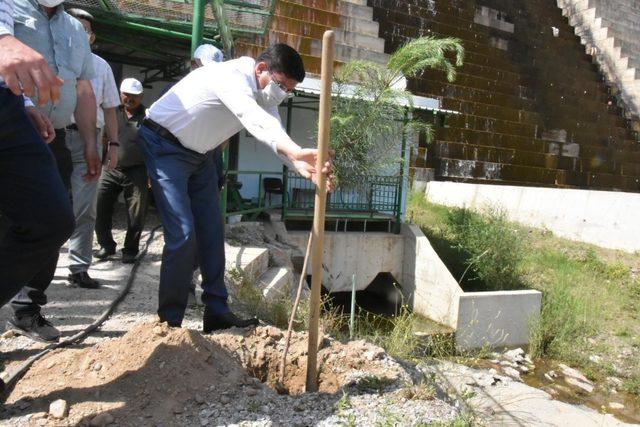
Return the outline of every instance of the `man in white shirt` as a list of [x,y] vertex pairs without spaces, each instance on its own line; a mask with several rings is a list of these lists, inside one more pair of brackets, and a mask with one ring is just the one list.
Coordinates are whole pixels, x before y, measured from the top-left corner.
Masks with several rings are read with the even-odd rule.
[[[73,125],[67,126],[66,139],[66,144],[71,153],[73,167],[71,179],[72,202],[76,223],[76,227],[69,241],[69,282],[83,288],[95,289],[99,287],[100,283],[89,276],[88,271],[92,261],[93,236],[96,220],[96,210],[98,181],[87,181],[82,178],[86,173],[86,164],[84,160],[84,149],[85,143],[74,121]],[[98,154],[102,154],[102,141],[103,127],[105,128],[108,141],[108,147],[106,163],[107,170],[112,170],[117,166],[118,154],[118,127],[116,110],[120,103],[119,94],[111,68],[107,62],[97,55],[92,53],[93,63],[95,73],[91,83],[95,95],[97,108],[96,125],[96,141]],[[91,46],[95,41],[96,36],[92,29],[93,16],[84,10],[74,8],[66,11],[72,16],[79,20],[86,32]]]
[[[317,149],[303,149],[291,140],[279,121],[278,106],[306,76],[302,60],[294,49],[284,44],[276,44],[261,54],[256,60],[244,57],[220,63],[211,63],[191,72],[151,106],[139,132],[141,147],[152,183],[157,209],[163,223],[165,243],[161,268],[158,314],[161,320],[175,327],[181,326],[187,302],[194,258],[196,254],[202,275],[202,300],[205,306],[203,321],[203,332],[208,333],[214,330],[257,325],[257,319],[240,319],[230,311],[227,301],[227,292],[224,282],[225,257],[222,214],[220,210],[216,166],[213,155],[215,148],[227,139],[244,128],[269,147],[287,164],[306,178],[316,180],[315,164],[317,157]],[[330,174],[330,163],[326,164],[322,172]]]

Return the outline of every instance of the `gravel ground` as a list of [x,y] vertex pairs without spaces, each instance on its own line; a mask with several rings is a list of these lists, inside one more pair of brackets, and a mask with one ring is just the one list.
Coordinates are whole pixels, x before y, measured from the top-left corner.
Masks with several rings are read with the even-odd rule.
[[[107,416],[106,421],[122,425],[247,425],[263,426],[272,425],[293,426],[319,425],[323,426],[344,425],[413,425],[455,419],[460,410],[441,394],[422,399],[406,399],[403,390],[407,385],[398,381],[374,392],[362,391],[354,384],[334,393],[312,393],[295,396],[281,395],[255,379],[247,376],[247,380],[227,390],[220,390],[214,383],[207,389],[190,391],[184,405],[163,421],[141,411],[137,421],[130,424],[121,424]],[[122,264],[117,256],[106,262],[94,263],[90,271],[92,276],[105,284],[99,290],[90,290],[69,286],[65,280],[68,273],[66,249],[63,247],[54,282],[47,292],[50,302],[42,312],[68,336],[77,333],[96,319],[121,290],[130,274],[131,266]],[[162,249],[162,235],[158,231],[139,269],[131,291],[112,316],[96,332],[79,344],[62,352],[70,352],[118,339],[135,326],[147,322],[154,322],[157,302],[157,287]],[[0,425],[89,425],[94,419],[89,416],[75,424],[68,420],[55,420],[44,411],[33,409],[43,403],[22,399],[0,410]],[[43,348],[43,344],[5,332],[0,340],[0,367],[10,372],[22,362]],[[190,307],[182,327],[197,330],[201,328],[201,307]],[[146,241],[152,228],[159,223],[152,209],[142,241]],[[115,231],[116,241],[122,242],[124,218],[120,214]],[[11,313],[8,307],[0,309],[0,325],[4,325]],[[92,425],[108,425],[101,418]],[[101,401],[95,396],[87,396],[86,400]],[[112,408],[105,403],[103,415]],[[166,387],[168,395],[173,386],[169,382]],[[407,372],[408,377],[416,373]]]

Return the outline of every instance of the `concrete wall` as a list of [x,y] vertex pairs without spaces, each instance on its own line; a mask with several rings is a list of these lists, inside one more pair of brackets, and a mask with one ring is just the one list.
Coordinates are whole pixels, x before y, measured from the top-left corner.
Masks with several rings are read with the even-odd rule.
[[414,311],[431,319],[455,329],[457,325],[458,313],[458,301],[463,292],[458,284],[431,245],[427,238],[417,226],[403,223],[401,233],[404,238],[404,248],[403,271],[401,283],[404,295]]
[[460,297],[459,302],[456,335],[456,348],[461,349],[471,349],[485,346],[496,347],[509,347],[528,345],[530,322],[540,314],[542,293],[533,290],[515,291],[477,292],[463,293]]
[[425,194],[428,200],[434,203],[459,207],[466,206],[473,209],[480,209],[488,205],[497,206],[505,210],[510,219],[530,226],[547,228],[559,236],[604,247],[629,251],[640,250],[640,222],[637,217],[640,210],[640,194],[619,192],[507,186],[432,181],[428,183]]
[[[404,246],[404,236],[387,233],[335,232],[325,232],[323,264],[326,268],[323,278],[323,285],[328,289],[335,292],[351,291],[352,285],[352,276],[356,274],[356,284],[357,290],[364,290],[380,272],[389,272],[400,282],[402,278],[402,265]],[[289,231],[289,237],[300,249],[304,254],[310,232]],[[310,258],[307,272],[311,270],[314,259]]]

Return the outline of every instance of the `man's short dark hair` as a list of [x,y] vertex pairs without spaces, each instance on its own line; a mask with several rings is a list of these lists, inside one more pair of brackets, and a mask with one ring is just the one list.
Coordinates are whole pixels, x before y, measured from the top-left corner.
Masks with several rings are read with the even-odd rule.
[[303,81],[305,77],[305,73],[303,61],[301,57],[297,51],[288,45],[283,43],[279,43],[270,47],[258,56],[256,62],[266,62],[270,71],[275,72],[280,72],[286,75],[287,77],[292,78],[299,82]]
[[94,17],[88,12],[82,9],[76,8],[71,8],[66,11],[66,12],[70,14],[72,16],[78,19],[83,19],[87,21],[93,25],[94,21]]

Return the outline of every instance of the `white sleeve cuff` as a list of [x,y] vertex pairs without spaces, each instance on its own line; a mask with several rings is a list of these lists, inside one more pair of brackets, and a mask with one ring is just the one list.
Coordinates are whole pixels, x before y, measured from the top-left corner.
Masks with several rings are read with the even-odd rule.
[[25,95],[23,95],[24,103],[25,108],[30,107],[35,107],[35,106],[31,99]]

